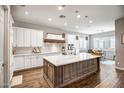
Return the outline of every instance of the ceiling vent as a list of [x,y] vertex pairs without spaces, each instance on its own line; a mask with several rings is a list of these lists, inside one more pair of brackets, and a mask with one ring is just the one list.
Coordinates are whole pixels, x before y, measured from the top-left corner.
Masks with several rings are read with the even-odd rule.
[[63,18],[62,19],[66,17],[65,15],[60,15],[59,18]]
[[19,5],[22,7],[26,7],[26,5]]
[[85,18],[88,18],[88,16],[85,16]]
[[76,9],[75,13],[79,13],[78,9],[77,11]]
[[63,8],[67,6],[66,5],[62,5]]

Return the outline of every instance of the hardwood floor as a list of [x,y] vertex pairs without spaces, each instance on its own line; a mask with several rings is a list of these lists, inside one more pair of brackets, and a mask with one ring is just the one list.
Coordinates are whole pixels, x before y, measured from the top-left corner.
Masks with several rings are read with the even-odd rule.
[[[65,88],[96,88],[94,87],[99,88],[124,88],[124,71],[117,70],[114,68],[114,64],[109,63],[105,64],[105,62],[100,64],[101,68],[100,72],[98,72],[87,77],[83,79],[79,80],[64,87]],[[42,71],[44,70],[41,68],[36,68],[38,69],[34,69],[25,71],[15,72],[14,75],[15,76],[19,75],[23,75],[23,83],[19,85],[13,87],[16,88],[48,88],[49,86],[45,80],[44,80]]]

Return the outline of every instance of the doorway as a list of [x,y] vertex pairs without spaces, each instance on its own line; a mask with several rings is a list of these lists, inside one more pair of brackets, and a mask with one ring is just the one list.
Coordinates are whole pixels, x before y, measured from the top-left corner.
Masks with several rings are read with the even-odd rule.
[[3,81],[4,77],[3,79],[4,74],[3,69],[3,51],[4,41],[3,43],[4,39],[4,9],[1,5],[0,7],[0,87],[3,87],[4,85],[4,81],[3,83],[4,79]]
[[9,41],[8,43],[9,37],[9,15],[10,9],[9,11],[9,6],[6,5],[2,6],[4,5],[0,5],[0,86],[1,88],[5,87],[9,87],[10,84],[8,83],[10,82],[9,79],[9,54],[8,56],[9,52],[9,50],[8,52],[9,48]]

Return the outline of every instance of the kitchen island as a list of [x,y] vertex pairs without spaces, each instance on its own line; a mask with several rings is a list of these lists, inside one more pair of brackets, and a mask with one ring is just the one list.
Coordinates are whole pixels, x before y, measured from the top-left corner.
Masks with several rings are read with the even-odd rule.
[[48,83],[50,86],[51,87],[62,87],[75,81],[80,79],[97,72],[98,70],[99,72],[100,67],[99,62],[100,56],[94,55],[92,55],[88,53],[80,53],[76,55],[61,55],[47,56],[43,58],[43,75],[45,79]]

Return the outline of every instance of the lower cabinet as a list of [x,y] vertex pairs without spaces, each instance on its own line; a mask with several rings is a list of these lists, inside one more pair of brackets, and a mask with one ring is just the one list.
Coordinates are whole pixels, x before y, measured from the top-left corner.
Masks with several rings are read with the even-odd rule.
[[23,68],[25,67],[24,64],[25,64],[24,57],[22,56],[20,57],[16,57],[15,60],[15,70],[25,69]]
[[37,60],[36,56],[31,56],[31,67],[36,67],[37,65]]
[[43,56],[42,55],[39,55],[36,57],[37,61],[37,66],[43,66]]
[[19,56],[15,57],[15,70],[14,68],[15,72],[17,70],[29,69],[30,68],[43,66],[43,60],[42,55],[35,55],[31,56]]
[[30,56],[25,56],[24,59],[25,57],[24,62],[24,68],[27,69],[31,67],[32,66],[31,61],[31,60]]

